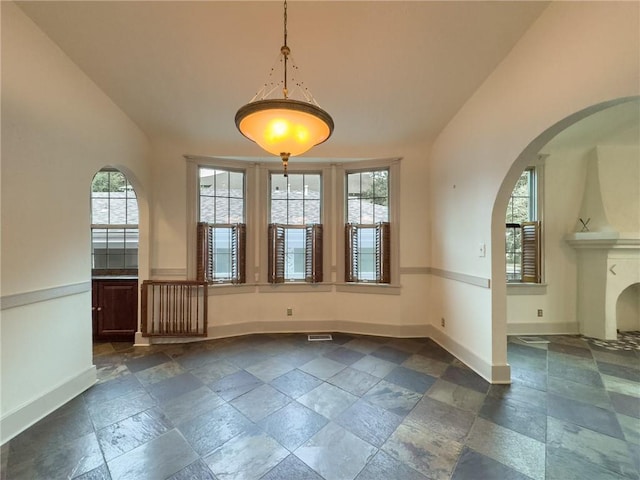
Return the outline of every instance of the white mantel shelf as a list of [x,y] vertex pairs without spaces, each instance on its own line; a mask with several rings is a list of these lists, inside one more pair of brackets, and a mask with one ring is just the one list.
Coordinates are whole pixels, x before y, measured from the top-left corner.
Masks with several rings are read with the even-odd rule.
[[603,249],[621,248],[624,249],[636,249],[640,248],[640,233],[599,232],[578,232],[565,235],[565,241],[574,248]]

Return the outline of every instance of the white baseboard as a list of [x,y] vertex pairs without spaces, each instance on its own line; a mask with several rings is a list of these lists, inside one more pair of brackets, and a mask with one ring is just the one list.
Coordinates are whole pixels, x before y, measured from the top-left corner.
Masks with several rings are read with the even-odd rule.
[[563,323],[511,323],[507,324],[507,335],[556,335],[565,334],[574,335],[580,333],[580,328],[578,322],[567,322]]
[[63,382],[43,395],[3,415],[0,421],[0,445],[5,443],[78,395],[96,383],[96,367],[93,365],[81,373]]
[[471,351],[448,336],[443,332],[436,328],[432,328],[432,333],[431,338],[457,358],[489,382],[493,384],[507,384],[511,383],[510,365],[506,364],[498,364],[494,365],[487,362]]
[[403,338],[422,338],[431,336],[431,325],[400,325],[378,324],[336,320],[320,320],[316,321],[293,322],[289,321],[248,322],[226,325],[208,325],[208,338],[220,338],[259,333],[326,333],[335,332]]

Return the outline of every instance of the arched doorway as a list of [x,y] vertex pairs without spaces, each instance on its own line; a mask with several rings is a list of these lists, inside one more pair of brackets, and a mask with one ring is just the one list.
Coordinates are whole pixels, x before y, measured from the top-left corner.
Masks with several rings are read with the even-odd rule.
[[114,168],[108,167],[100,170],[93,178],[91,188],[91,244],[92,286],[92,316],[94,341],[133,341],[138,325],[138,279],[139,211],[135,190],[122,172]]
[[[588,183],[587,174],[594,159],[601,164],[608,157],[587,144],[574,145],[571,161],[575,164],[580,163],[582,170],[571,172],[566,164],[559,167],[563,160],[562,155],[554,155],[560,145],[570,151],[571,142],[584,142],[583,135],[595,132],[613,135],[616,127],[624,127],[624,122],[615,120],[615,113],[631,112],[635,117],[635,123],[631,128],[631,135],[635,134],[636,153],[638,148],[637,121],[640,102],[640,97],[627,97],[595,105],[575,113],[551,126],[530,143],[515,161],[501,185],[492,214],[493,233],[492,237],[494,252],[504,251],[504,239],[497,236],[498,222],[504,223],[504,216],[510,196],[518,179],[524,170],[539,159],[541,153],[545,155],[545,176],[551,188],[544,188],[546,198],[545,219],[548,227],[543,255],[548,277],[555,276],[551,282],[543,281],[538,291],[530,295],[523,294],[516,300],[505,291],[501,293],[502,299],[494,297],[494,301],[502,302],[506,306],[503,317],[499,309],[493,316],[493,326],[506,325],[506,334],[547,334],[582,333],[580,309],[580,286],[578,281],[580,265],[576,265],[576,252],[567,240],[572,234],[584,235],[582,221],[587,223],[590,232],[613,230],[595,211],[604,208],[594,206],[592,197],[585,196],[591,188]],[[505,256],[497,254],[492,261],[492,285],[505,284]],[[607,123],[596,123],[597,118],[606,118]],[[633,202],[632,198],[627,194],[627,202]],[[564,182],[556,172],[562,172]],[[553,208],[561,210],[564,217],[557,212]],[[617,230],[625,229],[618,224]],[[630,229],[639,229],[633,224]],[[549,212],[556,213],[550,217]]]

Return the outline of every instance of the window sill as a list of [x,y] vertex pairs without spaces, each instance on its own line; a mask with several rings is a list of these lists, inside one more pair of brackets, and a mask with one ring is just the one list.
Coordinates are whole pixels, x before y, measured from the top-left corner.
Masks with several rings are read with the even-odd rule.
[[336,292],[353,293],[397,295],[401,295],[401,286],[396,284],[361,283],[352,282],[342,283],[336,284]]
[[541,283],[538,284],[534,283],[527,283],[507,282],[507,296],[528,295],[547,295],[547,283]]
[[211,296],[220,295],[235,294],[254,293],[256,288],[256,284],[246,284],[220,283],[218,284],[214,283],[208,285],[208,295]]

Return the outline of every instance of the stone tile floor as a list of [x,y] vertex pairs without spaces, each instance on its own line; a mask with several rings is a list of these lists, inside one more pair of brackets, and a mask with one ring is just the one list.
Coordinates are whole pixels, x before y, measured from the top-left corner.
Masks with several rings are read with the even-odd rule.
[[134,348],[129,344],[97,344],[93,349],[100,382],[2,447],[2,479],[147,479],[280,480],[559,479],[638,479],[640,464],[640,354],[636,351],[612,351],[574,336],[550,336],[548,344],[525,344],[512,337],[507,345],[513,385],[491,385],[429,339],[397,339],[337,334],[332,342],[307,342],[305,335],[257,335],[187,344]]

